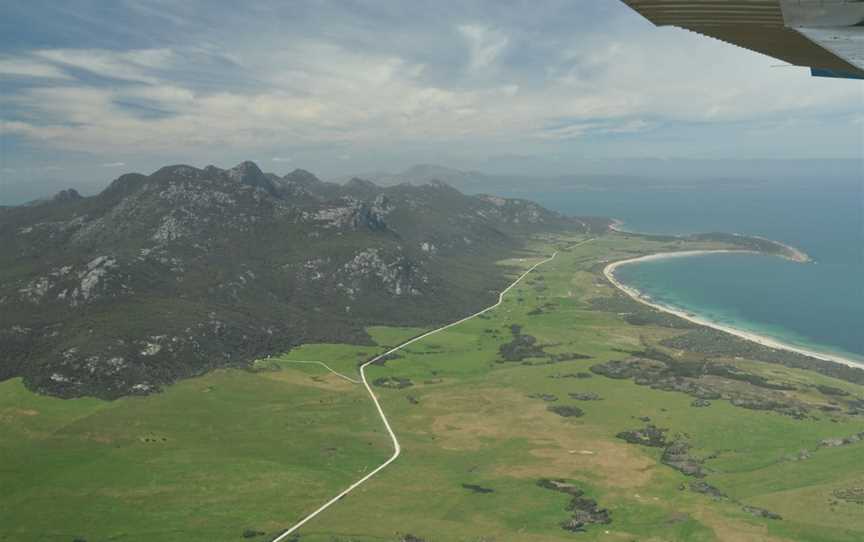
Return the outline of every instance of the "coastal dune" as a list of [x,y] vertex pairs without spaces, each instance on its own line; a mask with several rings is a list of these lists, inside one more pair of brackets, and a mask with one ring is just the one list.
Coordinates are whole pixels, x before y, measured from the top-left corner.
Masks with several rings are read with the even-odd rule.
[[714,322],[698,316],[690,314],[682,310],[655,302],[638,290],[622,283],[615,276],[615,271],[622,266],[641,262],[672,258],[687,257],[709,254],[728,253],[757,253],[749,250],[721,249],[719,250],[701,250],[659,253],[612,262],[605,266],[603,273],[609,282],[634,300],[655,309],[678,317],[693,323],[721,331],[769,348],[793,352],[821,360],[833,362],[856,368],[864,368],[864,363],[855,361],[838,355],[819,352],[785,343],[775,339]]

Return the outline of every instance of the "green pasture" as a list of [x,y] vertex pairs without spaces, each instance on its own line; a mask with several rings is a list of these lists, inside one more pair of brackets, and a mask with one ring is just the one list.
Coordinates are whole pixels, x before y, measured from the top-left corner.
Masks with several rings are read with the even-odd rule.
[[[626,324],[620,314],[592,309],[592,299],[617,294],[598,274],[603,262],[668,249],[670,243],[611,235],[567,250],[578,238],[544,238],[522,256],[505,261],[517,273],[558,248],[559,256],[527,277],[496,310],[410,345],[384,364],[368,367],[369,380],[394,376],[411,382],[403,389],[374,388],[404,448],[400,459],[302,529],[299,542],[397,541],[410,534],[426,541],[770,541],[851,541],[864,539],[864,506],[833,498],[834,490],[864,483],[864,443],[829,449],[817,447],[820,440],[864,431],[861,416],[822,413],[800,420],[771,411],[747,410],[718,399],[706,408],[693,408],[691,396],[591,374],[589,367],[653,345],[682,330]],[[292,360],[318,360],[355,379],[360,363],[425,330],[381,327],[368,329],[377,346],[311,344],[256,363],[253,370],[222,370],[178,383],[159,394],[107,402],[90,399],[61,400],[30,394],[17,379],[0,384],[0,541],[229,541],[270,539],[390,456],[390,442],[363,387],[346,382],[319,366],[295,364]],[[661,449],[630,445],[614,435],[652,423],[691,443],[691,453],[704,460],[708,482],[728,496],[720,500],[688,490],[691,479],[660,462]],[[812,386],[834,386],[864,398],[863,387],[806,371],[749,360],[733,360],[739,368],[797,386],[791,394],[814,403],[830,401]],[[541,477],[572,480],[592,499],[612,511],[612,524],[589,526],[584,533],[569,533],[560,527],[569,517],[568,496],[536,485]],[[549,356],[504,363],[498,348],[512,340],[514,323],[552,354],[576,354],[590,358],[551,363]],[[566,419],[546,409],[550,404],[579,406],[585,415]],[[744,504],[780,513],[782,520],[761,519],[742,510]],[[601,401],[577,401],[568,394],[595,392]],[[687,248],[709,248],[723,245],[689,242]],[[805,460],[791,459],[804,449],[811,451]]]

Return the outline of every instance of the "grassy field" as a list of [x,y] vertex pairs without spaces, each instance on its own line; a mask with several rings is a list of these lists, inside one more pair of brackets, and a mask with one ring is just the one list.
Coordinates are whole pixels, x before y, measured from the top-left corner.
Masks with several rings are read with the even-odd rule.
[[[864,442],[833,448],[818,448],[820,440],[864,432],[863,417],[825,408],[837,398],[818,392],[814,385],[831,386],[861,399],[864,388],[815,373],[744,359],[718,361],[790,388],[768,392],[741,381],[708,377],[705,381],[729,394],[768,393],[812,407],[801,420],[775,411],[740,408],[721,398],[695,409],[692,396],[591,373],[591,366],[631,356],[685,330],[656,325],[629,325],[618,311],[597,310],[597,299],[623,299],[599,274],[604,261],[669,249],[671,244],[614,235],[568,250],[526,278],[497,310],[414,344],[385,364],[368,369],[369,378],[409,379],[403,389],[375,388],[404,448],[399,461],[304,527],[297,540],[304,542],[413,540],[407,534],[426,541],[557,541],[561,540],[660,541],[855,541],[864,539],[864,507],[836,497],[834,491],[864,486]],[[353,377],[360,362],[422,330],[374,327],[369,331],[379,346],[309,345],[258,363],[252,371],[224,370],[181,382],[159,395],[108,402],[85,399],[65,401],[32,395],[15,380],[0,383],[0,541],[198,541],[267,540],[390,456],[389,442],[364,388],[341,379],[319,366],[294,364],[290,360],[319,360]],[[726,495],[718,498],[690,490],[691,478],[661,462],[663,449],[627,443],[615,435],[650,423],[665,429],[668,437],[687,442],[707,474],[702,480]],[[570,533],[561,527],[571,516],[569,495],[537,485],[543,478],[568,480],[611,513],[612,523],[587,525],[585,533]],[[541,355],[505,362],[500,348],[514,340],[514,323],[522,336],[534,336]],[[522,269],[576,239],[545,239],[522,257],[501,263]],[[664,351],[676,359],[693,364],[704,361],[698,353]],[[742,509],[748,505],[778,513],[784,519],[765,519]],[[562,418],[548,407],[575,406],[585,415]],[[600,400],[574,400],[573,394],[596,394]],[[712,248],[720,245],[688,243],[685,248]]]

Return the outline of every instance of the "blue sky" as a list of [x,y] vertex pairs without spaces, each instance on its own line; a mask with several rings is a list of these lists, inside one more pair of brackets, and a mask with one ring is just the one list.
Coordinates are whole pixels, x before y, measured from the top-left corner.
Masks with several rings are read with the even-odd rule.
[[279,174],[300,166],[327,177],[367,171],[401,169],[418,162],[501,172],[513,165],[542,174],[578,173],[586,160],[613,163],[625,158],[859,158],[864,144],[864,82],[810,78],[807,70],[677,29],[657,29],[616,0],[410,2],[381,0],[262,2],[127,0],[3,0],[0,15],[0,188],[26,184],[37,190],[63,181],[101,186],[124,171],[149,172],[168,162],[228,166],[248,158]]

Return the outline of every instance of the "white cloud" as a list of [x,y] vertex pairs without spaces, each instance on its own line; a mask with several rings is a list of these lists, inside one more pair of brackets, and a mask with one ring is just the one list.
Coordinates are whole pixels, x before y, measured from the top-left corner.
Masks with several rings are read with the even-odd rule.
[[66,66],[83,70],[105,77],[153,84],[159,81],[153,74],[154,70],[169,67],[175,59],[175,54],[169,49],[147,49],[141,50],[119,51],[96,49],[52,49],[48,50],[35,51],[35,56]]
[[537,133],[535,137],[546,140],[556,140],[571,139],[583,136],[600,125],[592,123],[578,123],[544,130]]
[[604,133],[617,134],[633,134],[643,132],[649,130],[655,126],[653,124],[641,119],[633,119],[622,123],[606,127],[603,131]]
[[40,78],[53,79],[70,79],[70,76],[53,65],[25,58],[0,58],[0,74],[7,76]]
[[643,132],[652,128],[653,124],[640,119],[633,119],[620,122],[579,122],[542,130],[536,133],[534,137],[543,140],[562,140],[573,139],[592,134],[633,134]]
[[[0,111],[25,110],[28,121],[0,119],[1,130],[68,150],[127,156],[129,152],[211,153],[228,148],[246,153],[280,145],[289,154],[293,145],[350,145],[354,148],[394,148],[406,144],[439,144],[459,148],[465,141],[515,151],[522,143],[566,140],[600,134],[633,134],[653,129],[657,124],[755,122],[773,118],[861,108],[860,83],[811,79],[801,70],[767,70],[774,60],[682,32],[664,31],[586,38],[576,35],[545,56],[545,75],[525,75],[512,66],[499,66],[497,61],[510,42],[506,34],[491,27],[476,24],[457,27],[470,47],[471,68],[484,76],[436,75],[442,66],[416,62],[390,52],[348,48],[326,40],[295,37],[235,53],[252,84],[199,87],[175,74],[197,70],[196,55],[163,49],[124,51],[59,49],[38,51],[5,60],[14,64],[38,58],[48,67],[50,62],[126,81],[124,85],[92,86],[71,79],[0,96]],[[143,116],[121,103],[143,103],[166,114]],[[272,162],[291,160],[277,155]]]
[[509,41],[508,37],[501,31],[477,24],[465,24],[457,27],[458,31],[468,42],[470,58],[470,66],[472,70],[481,70],[492,65],[507,46]]
[[110,163],[105,163],[101,164],[101,167],[110,168],[122,167],[126,165],[125,162],[108,162]]
[[282,157],[276,156],[278,157],[273,157],[272,160],[273,162],[282,163],[288,163],[293,161],[293,159],[289,157]]

